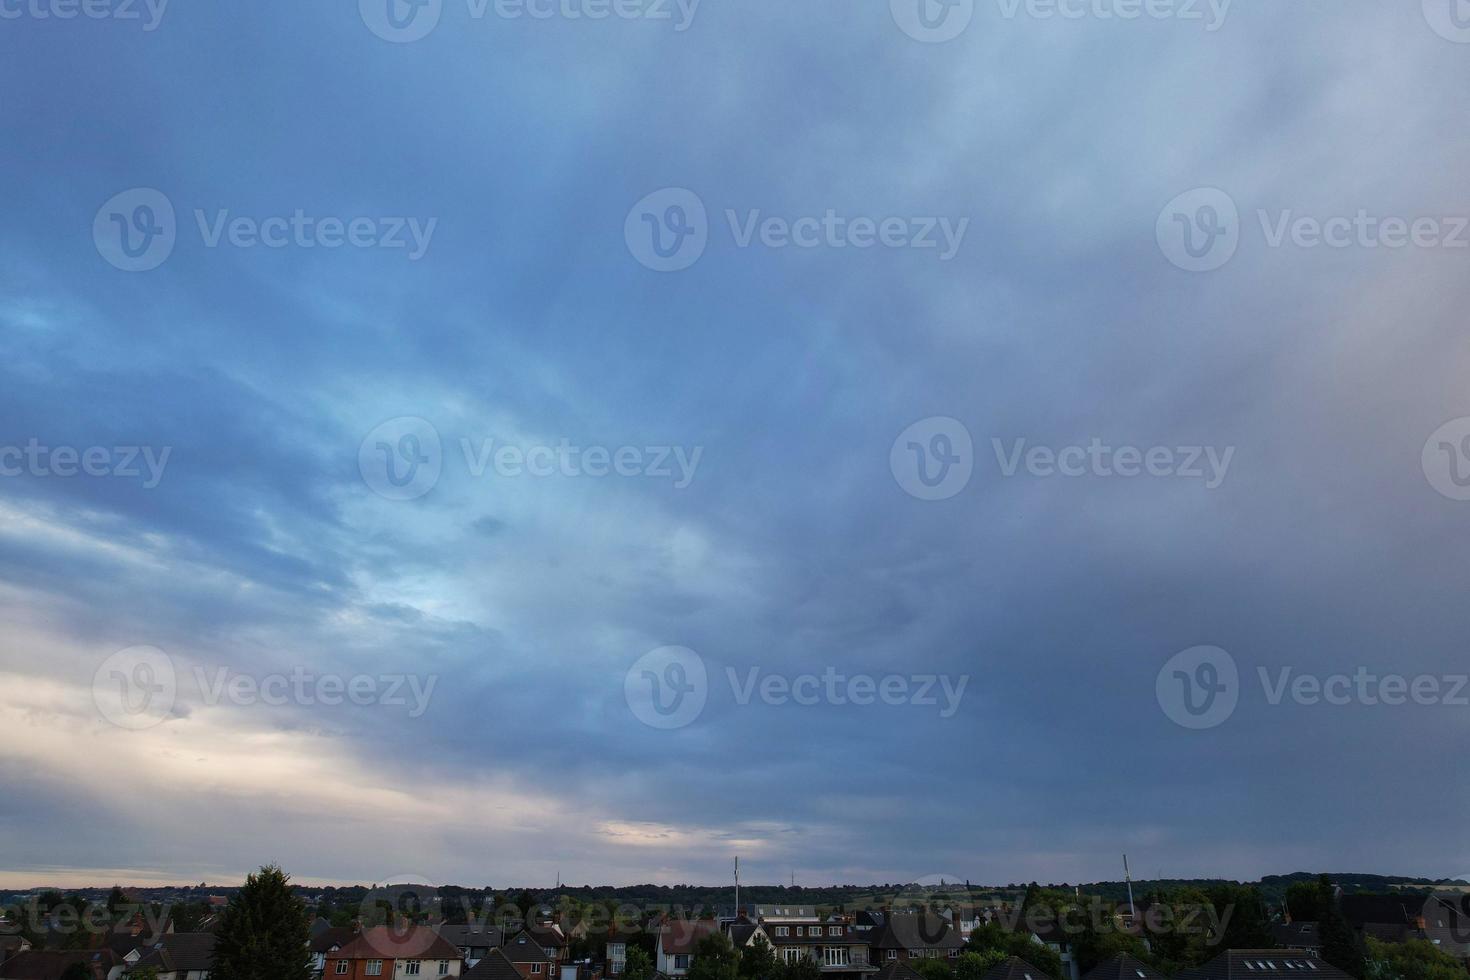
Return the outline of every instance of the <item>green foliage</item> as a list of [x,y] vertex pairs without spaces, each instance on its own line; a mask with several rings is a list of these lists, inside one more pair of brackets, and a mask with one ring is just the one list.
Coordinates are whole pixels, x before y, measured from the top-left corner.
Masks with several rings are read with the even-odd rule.
[[1364,974],[1365,980],[1466,980],[1466,969],[1455,957],[1427,941],[1413,940],[1402,943],[1385,943],[1369,937],[1367,941],[1367,956]]
[[726,935],[720,932],[714,932],[702,938],[696,943],[687,977],[691,980],[738,980],[739,972],[739,955]]
[[998,949],[991,949],[984,952],[967,951],[960,953],[955,962],[955,971],[956,980],[979,980],[993,967],[1007,958],[1007,954]]
[[1017,956],[1051,977],[1060,978],[1064,975],[1060,955],[1036,939],[1028,932],[1009,932],[997,923],[988,923],[973,930],[966,950],[990,959],[991,965],[1010,956]]
[[792,962],[778,964],[774,976],[774,980],[821,980],[821,969],[813,959],[802,957]]
[[622,976],[624,980],[651,980],[654,973],[654,964],[652,958],[643,948],[629,944],[627,949],[624,970]]
[[954,980],[954,970],[946,959],[932,958],[911,959],[908,964],[927,980]]
[[244,886],[235,896],[223,914],[217,934],[211,980],[310,980],[310,956],[307,950],[308,930],[304,906],[291,890],[288,876],[277,866],[266,866],[258,873],[249,876]]
[[774,974],[776,966],[775,954],[771,946],[763,936],[758,934],[750,945],[743,948],[740,952],[738,973],[742,980],[766,980]]
[[1222,935],[1210,938],[1217,951],[1229,949],[1270,949],[1276,947],[1264,898],[1259,889],[1252,886],[1226,883],[1212,886],[1204,891],[1205,896],[1213,907],[1222,925]]

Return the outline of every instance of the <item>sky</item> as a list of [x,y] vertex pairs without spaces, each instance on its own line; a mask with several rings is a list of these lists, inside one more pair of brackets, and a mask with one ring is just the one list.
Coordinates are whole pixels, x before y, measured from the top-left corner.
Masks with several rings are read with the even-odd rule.
[[1171,2],[643,0],[224,2],[0,0],[0,885],[234,881],[270,861],[306,882],[724,883],[738,854],[745,882],[1082,881],[1134,876],[1251,878],[1300,870],[1463,877],[1470,564],[1470,347],[1467,343],[1470,12],[1460,0]]

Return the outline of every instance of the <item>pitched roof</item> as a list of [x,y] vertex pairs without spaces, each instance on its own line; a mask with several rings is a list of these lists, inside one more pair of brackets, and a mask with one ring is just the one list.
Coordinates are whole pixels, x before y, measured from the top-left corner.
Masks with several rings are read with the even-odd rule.
[[215,938],[214,933],[173,933],[162,935],[144,951],[134,968],[152,967],[161,972],[186,971],[207,971],[212,969]]
[[1361,895],[1344,895],[1341,899],[1341,910],[1343,915],[1352,926],[1361,928],[1364,924],[1371,923],[1400,925],[1413,923],[1419,916],[1427,899],[1424,895],[1387,895],[1365,894]]
[[1166,980],[1162,974],[1128,954],[1120,953],[1101,962],[1084,976],[1082,980]]
[[727,933],[733,945],[739,948],[750,943],[757,934],[765,935],[760,925],[746,921],[736,921],[729,926]]
[[89,965],[96,980],[104,980],[110,970],[119,963],[119,959],[108,949],[72,951],[50,950],[20,952],[0,966],[0,976],[8,980],[59,980],[66,969],[77,963]]
[[460,959],[460,951],[428,926],[415,925],[404,927],[377,926],[364,930],[339,950],[327,954],[328,959]]
[[1259,950],[1226,950],[1200,967],[1180,972],[1178,980],[1283,980],[1287,978],[1310,978],[1314,980],[1352,980],[1349,974],[1304,951],[1297,949],[1277,949]]
[[330,951],[334,948],[344,946],[356,936],[356,930],[352,927],[328,927],[313,933],[309,942],[310,951],[316,953],[325,953]]
[[474,967],[461,975],[461,980],[521,980],[521,975],[514,965],[499,949],[495,949],[478,961]]
[[1290,948],[1320,948],[1321,942],[1318,922],[1275,923],[1271,928],[1273,937],[1279,946]]
[[992,967],[982,978],[982,980],[1051,980],[1050,976],[1042,970],[1016,956],[1011,956]]
[[964,943],[958,932],[949,921],[931,912],[920,914],[896,913],[885,916],[885,921],[871,930],[867,937],[869,944],[876,948],[922,949],[927,948],[949,949],[962,947]]
[[659,932],[660,948],[667,954],[681,954],[692,953],[699,940],[717,931],[719,926],[712,920],[671,919],[661,926]]
[[500,928],[485,922],[452,924],[442,923],[436,927],[438,934],[460,949],[480,947],[494,948],[503,944],[504,936]]
[[552,959],[543,948],[527,931],[523,930],[500,948],[512,963],[546,962]]
[[869,980],[923,980],[923,976],[903,962],[895,960],[886,964],[872,976]]

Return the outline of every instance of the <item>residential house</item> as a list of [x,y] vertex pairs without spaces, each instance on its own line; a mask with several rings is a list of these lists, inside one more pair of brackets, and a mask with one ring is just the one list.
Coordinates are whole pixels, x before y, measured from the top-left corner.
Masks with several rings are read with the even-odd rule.
[[128,968],[129,973],[149,969],[156,972],[158,980],[207,980],[213,965],[215,934],[206,933],[169,933],[156,937],[150,945],[136,950],[140,955]]
[[712,919],[691,920],[687,919],[669,919],[659,927],[655,963],[656,970],[669,978],[684,977],[688,972],[695,948],[700,940],[719,931],[718,923]]
[[531,935],[527,930],[522,930],[498,949],[514,967],[520,975],[528,980],[554,980],[556,962],[552,954],[547,952]]
[[614,926],[609,928],[605,936],[605,975],[609,977],[618,977],[624,972],[628,950],[635,945],[640,936],[639,932]]
[[851,922],[841,917],[832,917],[824,921],[798,920],[778,920],[773,924],[761,923],[780,963],[794,963],[806,958],[816,963],[824,975],[830,975],[836,980],[858,980],[878,971],[870,955],[871,933],[857,931]]
[[924,980],[923,976],[906,963],[895,960],[887,963],[880,968],[868,980]]
[[357,929],[353,927],[334,927],[327,925],[323,928],[314,928],[310,931],[308,946],[311,956],[310,968],[315,976],[320,977],[324,973],[327,955],[340,949],[357,936]]
[[866,938],[874,965],[881,966],[891,961],[903,962],[924,958],[956,958],[964,945],[958,930],[946,919],[933,912],[926,911],[913,913],[885,913],[881,924],[867,929]]
[[439,935],[455,946],[465,960],[466,967],[473,967],[492,950],[502,946],[504,939],[503,933],[500,928],[485,921],[459,924],[441,924],[436,927]]
[[461,977],[463,962],[458,949],[428,926],[388,927],[379,926],[364,930],[344,946],[325,955],[324,980],[368,980],[372,978],[387,978],[393,980],[421,977],[436,980],[446,977]]
[[1304,976],[1316,980],[1352,980],[1349,974],[1302,950],[1282,949],[1258,950],[1232,950],[1226,951],[1199,967],[1182,971],[1176,980],[1301,980]]
[[462,976],[462,980],[523,980],[523,975],[499,948],[490,951]]
[[738,951],[753,946],[757,938],[763,939],[770,946],[771,941],[762,924],[758,922],[753,922],[743,915],[730,922],[726,923],[723,927],[732,944]]
[[66,972],[77,964],[83,965],[89,972],[90,980],[116,980],[123,975],[124,966],[116,954],[107,949],[92,950],[30,950],[18,953],[0,965],[0,980],[60,980]]

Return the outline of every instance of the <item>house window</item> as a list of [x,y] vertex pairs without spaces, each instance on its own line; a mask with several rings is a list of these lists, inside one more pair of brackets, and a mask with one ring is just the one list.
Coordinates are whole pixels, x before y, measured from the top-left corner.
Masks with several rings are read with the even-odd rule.
[[335,974],[340,975],[344,975],[348,972],[349,964],[347,960],[337,960],[335,966]]
[[779,926],[775,928],[777,937],[787,937],[789,934],[789,929],[785,926]]
[[690,958],[689,954],[676,954],[674,957],[674,969],[679,970],[688,970]]
[[542,964],[538,962],[539,963],[531,963],[531,973],[534,975],[539,975],[542,971]]
[[889,949],[887,952],[887,960],[897,960],[897,950]]
[[834,937],[839,936],[843,933],[841,927],[835,926],[830,926],[828,930],[828,935]]
[[824,962],[826,966],[847,966],[849,963],[847,947],[839,946],[829,946],[824,949]]
[[369,960],[366,965],[365,972],[366,976],[379,976],[382,972],[382,960]]
[[795,935],[799,937],[803,935],[803,926],[795,926]]
[[449,975],[449,961],[445,960],[440,960],[438,967],[438,974],[440,977]]
[[405,975],[412,976],[420,975],[421,961],[415,960],[410,960],[405,963]]

